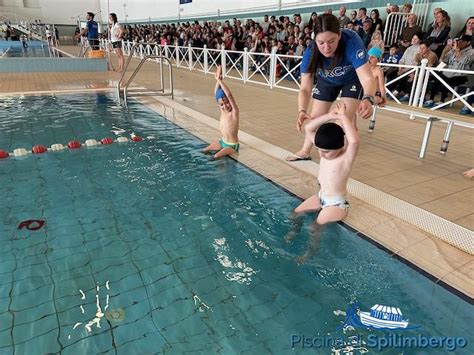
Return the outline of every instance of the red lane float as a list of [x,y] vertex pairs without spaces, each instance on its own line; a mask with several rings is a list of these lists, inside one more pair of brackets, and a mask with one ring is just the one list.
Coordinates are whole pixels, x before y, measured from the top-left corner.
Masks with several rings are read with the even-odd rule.
[[79,141],[75,140],[68,142],[68,147],[71,149],[77,149],[81,147],[81,143]]
[[6,151],[0,150],[0,159],[4,159],[8,157],[9,155],[10,154]]
[[143,140],[141,137],[134,134],[131,134],[131,137],[132,141],[139,142]]
[[113,139],[109,137],[105,137],[107,138],[103,138],[101,141],[102,144],[104,145],[108,145],[113,143]]
[[[42,154],[47,152],[49,150],[44,146],[40,145],[36,145],[30,150],[34,154]],[[73,140],[68,142],[67,147],[70,149],[77,149],[82,147],[81,141]],[[17,157],[24,156],[28,154],[27,150],[23,148],[18,148],[13,152],[13,156]],[[101,140],[101,145],[109,145],[115,142],[114,138],[106,137]],[[132,141],[137,142],[143,141],[143,138],[139,136],[134,133],[132,133],[130,137]],[[10,155],[9,151],[0,150],[0,159],[4,159],[9,157]],[[62,144],[53,144],[51,147],[51,151],[58,151],[63,149]],[[118,137],[116,142],[120,143],[124,143],[129,141],[127,137]],[[88,145],[87,142],[86,140],[86,145]],[[96,142],[94,145],[98,144]]]
[[47,152],[47,148],[45,146],[39,145],[37,145],[32,148],[32,153],[35,154],[42,154],[46,152]]

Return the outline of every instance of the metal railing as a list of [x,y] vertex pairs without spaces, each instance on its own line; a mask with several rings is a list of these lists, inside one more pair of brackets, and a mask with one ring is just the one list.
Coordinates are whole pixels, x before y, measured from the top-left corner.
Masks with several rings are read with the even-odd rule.
[[[222,68],[223,76],[235,79],[245,83],[249,82],[261,85],[280,88],[285,90],[298,91],[299,87],[301,56],[275,54],[277,52],[265,53],[250,52],[246,47],[243,51],[231,51],[223,49],[210,49],[205,46],[201,48],[186,46],[179,46],[161,45],[154,43],[135,43],[124,40],[123,49],[125,55],[142,58],[151,54],[165,56],[176,68],[183,68],[193,71],[198,71],[207,74],[213,73],[219,64]],[[393,67],[406,69],[406,72],[385,84],[387,95],[399,103],[389,86],[409,75],[414,74],[414,84],[410,96],[409,105],[422,106],[428,81],[439,76],[435,73],[453,71],[452,69],[428,68],[425,61],[419,66],[379,63],[383,67]],[[473,108],[464,99],[472,94],[459,95],[446,82],[442,82],[455,97],[448,104],[459,101],[471,109]],[[455,70],[470,76],[474,75],[474,71],[463,71]],[[101,39],[101,46],[105,49],[107,41]]]
[[[173,72],[170,59],[160,54],[158,45],[153,48],[145,42],[145,47],[143,47],[143,43],[136,43],[131,46],[123,46],[128,48],[129,54],[127,61],[124,67],[122,75],[116,86],[117,95],[119,100],[121,100],[121,92],[123,95],[123,102],[126,107],[128,103],[127,100],[128,88],[146,61],[150,60],[154,60],[160,65],[160,88],[152,91],[135,90],[132,92],[136,95],[155,95],[170,96],[174,100]],[[131,75],[125,82],[124,80],[133,55],[129,53],[135,53],[138,51],[141,58],[140,62]],[[166,94],[165,90],[163,65],[163,61],[167,62],[169,74],[169,87],[170,91]]]
[[[199,71],[205,74],[213,74],[216,66],[221,65],[223,76],[241,81],[245,83],[249,82],[274,88],[292,91],[299,91],[301,56],[278,55],[274,50],[270,53],[256,53],[248,50],[240,51],[227,51],[223,49],[209,49],[205,46],[201,48],[178,46],[159,45],[154,43],[136,43],[124,42],[124,53],[129,56],[129,60],[133,57],[138,57],[144,60],[150,59],[147,53],[151,51],[168,59],[170,65],[192,71]],[[413,75],[413,86],[410,92],[410,97],[407,105],[376,107],[369,123],[369,132],[374,130],[376,113],[380,110],[384,110],[402,113],[413,119],[417,117],[425,119],[427,123],[419,156],[421,159],[425,156],[432,125],[436,122],[447,123],[444,141],[440,150],[442,154],[446,153],[452,129],[457,126],[474,129],[474,124],[466,123],[456,120],[453,114],[438,112],[428,113],[427,109],[419,110],[423,105],[428,83],[431,79],[436,78],[453,94],[453,98],[443,105],[445,106],[454,102],[460,102],[474,112],[473,108],[466,99],[470,96],[474,95],[474,91],[463,94],[458,93],[438,76],[441,72],[455,71],[451,69],[427,68],[427,60],[423,59],[420,66],[416,66],[393,64],[378,64],[383,67],[398,67],[407,71],[385,84],[387,95],[393,98],[397,103],[401,104],[390,88],[391,85],[405,78],[409,75]],[[458,73],[462,73],[474,77],[474,71],[464,71],[454,70]],[[443,106],[436,106],[430,110],[435,111]]]
[[430,4],[430,0],[415,0],[413,3],[413,12],[409,13],[395,12],[390,13],[387,17],[383,35],[384,43],[388,46],[397,42],[402,33],[403,28],[407,26],[407,17],[411,14],[416,14],[416,24],[420,26],[423,30],[426,23],[428,13],[428,9]]

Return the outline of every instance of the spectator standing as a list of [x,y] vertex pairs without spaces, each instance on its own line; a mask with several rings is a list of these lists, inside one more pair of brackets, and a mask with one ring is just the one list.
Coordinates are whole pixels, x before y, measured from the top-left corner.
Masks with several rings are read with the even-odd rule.
[[434,51],[438,57],[441,55],[443,49],[446,44],[449,33],[451,29],[451,25],[450,18],[447,12],[443,10],[440,11],[435,14],[435,20],[433,24],[429,28],[427,32],[426,39],[430,39],[430,49]]
[[270,23],[268,15],[264,15],[264,19],[262,23],[260,25],[264,33],[267,33],[268,31],[268,29],[270,25]]
[[352,12],[351,10],[350,17],[350,21],[354,23],[355,26],[357,26],[357,22],[356,24],[357,18],[357,13],[354,9]]
[[295,26],[298,26],[301,32],[302,31],[303,31],[305,26],[304,22],[303,22],[300,14],[296,14],[295,17]]
[[358,16],[356,20],[356,25],[358,26],[358,30],[359,29],[363,27],[363,23],[367,20],[370,20],[367,15],[367,10],[365,7],[361,7],[358,12]]
[[99,49],[99,41],[98,37],[99,35],[98,30],[98,26],[97,22],[94,21],[94,13],[88,11],[86,17],[87,21],[86,26],[82,31],[80,35],[85,36],[87,36],[89,43],[90,46],[92,50],[96,50]]
[[341,6],[339,10],[339,15],[338,19],[340,23],[341,29],[346,28],[347,24],[351,21],[350,20],[346,15],[346,8],[345,6]]
[[380,15],[378,9],[373,9],[371,12],[372,27],[373,31],[378,30],[381,32],[383,32],[383,24],[381,18],[380,20]]
[[123,28],[119,23],[117,19],[117,15],[114,13],[109,13],[109,24],[111,25],[110,32],[110,38],[112,46],[113,47],[118,59],[118,67],[114,71],[122,72],[124,68],[124,57],[122,49]]
[[315,25],[316,25],[317,17],[318,17],[316,12],[312,12],[310,19],[308,23],[308,28],[309,26],[310,31],[314,31]]
[[407,24],[402,30],[401,36],[399,41],[399,45],[403,52],[407,47],[411,46],[411,40],[415,34],[422,32],[422,30],[420,26],[416,24],[417,15],[413,13],[413,14],[408,15],[407,20]]
[[363,27],[358,30],[358,33],[363,42],[365,48],[367,48],[371,40],[372,32],[372,20],[368,18],[367,17],[362,26]]
[[412,4],[408,3],[404,4],[402,9],[403,13],[411,13],[412,8]]

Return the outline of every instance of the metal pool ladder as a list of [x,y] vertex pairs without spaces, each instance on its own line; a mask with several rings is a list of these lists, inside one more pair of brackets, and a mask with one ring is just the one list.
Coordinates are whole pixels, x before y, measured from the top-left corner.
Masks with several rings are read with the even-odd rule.
[[[143,65],[148,59],[157,59],[159,64],[160,72],[160,88],[155,90],[143,89],[135,89],[129,92],[134,94],[134,96],[147,95],[153,95],[170,96],[174,100],[173,77],[172,66],[170,60],[164,56],[156,55],[147,55],[142,58],[139,64],[125,83],[124,79],[127,69],[133,56],[134,50],[139,43],[135,43],[132,47],[121,77],[116,88],[119,101],[121,104],[123,94],[123,102],[126,107],[127,105],[127,98],[128,88]],[[168,67],[169,77],[169,91],[165,91],[164,82],[163,61],[165,61]]]

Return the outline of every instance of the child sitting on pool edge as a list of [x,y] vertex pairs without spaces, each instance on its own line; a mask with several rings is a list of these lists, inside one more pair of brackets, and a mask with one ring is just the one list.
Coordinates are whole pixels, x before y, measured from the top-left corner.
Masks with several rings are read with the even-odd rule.
[[[319,192],[302,202],[294,211],[290,219],[293,226],[292,230],[284,237],[285,241],[289,242],[300,232],[302,225],[302,215],[306,213],[320,211],[315,223],[310,229],[310,237],[313,245],[305,255],[298,259],[298,263],[302,263],[317,250],[319,243],[320,225],[340,221],[347,216],[349,204],[346,198],[347,190],[347,184],[353,163],[358,153],[360,139],[355,124],[355,120],[351,120],[346,114],[346,108],[343,103],[339,103],[328,113],[312,120],[305,126],[306,133],[313,131],[317,128],[313,141],[320,155],[320,163],[318,177],[320,188]],[[334,122],[327,122],[331,120],[337,120],[342,123],[342,127]],[[347,141],[345,144],[345,136]]]
[[214,154],[214,158],[220,158],[235,153],[239,152],[239,141],[238,137],[239,125],[239,109],[229,88],[224,83],[222,79],[221,68],[222,67],[218,66],[215,74],[216,82],[214,93],[220,109],[220,129],[222,137],[218,142],[213,142],[202,151],[206,153],[213,151],[218,151]]

